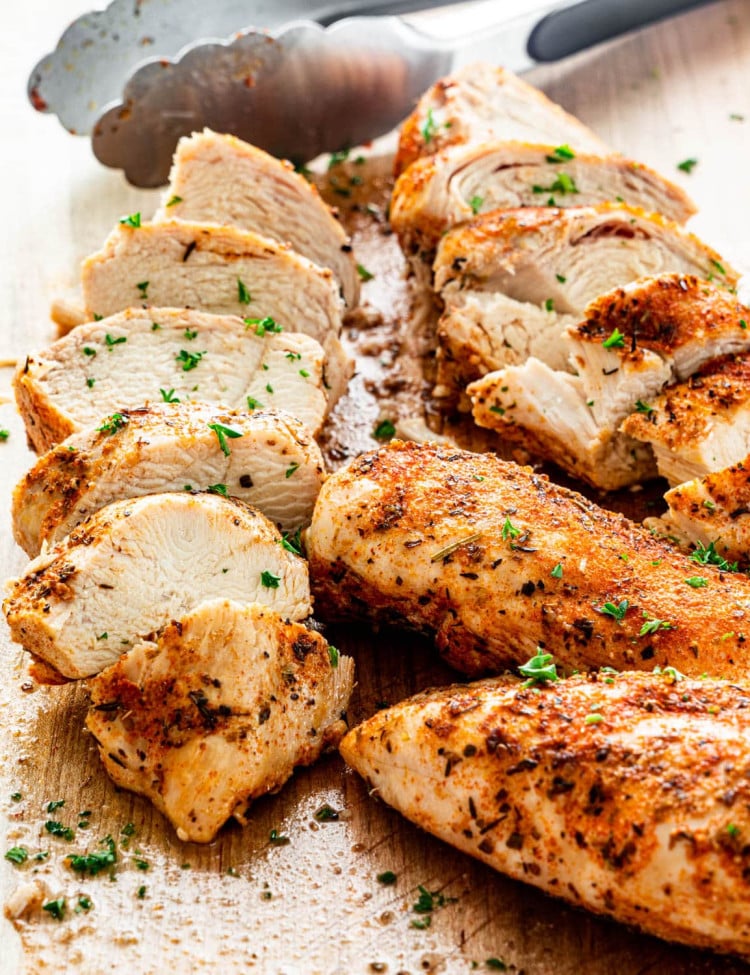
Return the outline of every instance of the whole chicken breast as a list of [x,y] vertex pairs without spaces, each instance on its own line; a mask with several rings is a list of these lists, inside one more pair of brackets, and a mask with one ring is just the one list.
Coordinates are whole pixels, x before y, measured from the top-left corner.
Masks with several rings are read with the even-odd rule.
[[353,660],[330,648],[322,636],[260,604],[245,605],[222,599],[200,604],[188,614],[167,624],[152,640],[140,643],[89,683],[92,701],[86,724],[95,739],[106,770],[116,785],[145,795],[170,819],[182,841],[209,842],[232,814],[243,822],[250,801],[279,790],[292,775],[295,766],[311,765],[325,749],[336,746],[346,729],[345,713],[353,683]]
[[618,200],[649,212],[654,211],[683,224],[695,211],[695,207],[683,191],[647,166],[612,154],[604,156],[575,152],[569,146],[539,145],[520,142],[503,141],[453,146],[414,162],[398,179],[394,187],[390,211],[391,223],[406,254],[431,261],[441,236],[449,229],[493,210],[545,205],[559,207],[583,206]]
[[[39,452],[100,421],[103,415],[168,401],[199,402],[236,410],[280,408],[301,420],[313,435],[319,431],[330,406],[346,385],[345,381],[328,390],[336,382],[320,343],[301,333],[270,331],[260,324],[248,325],[237,316],[215,316],[184,309],[149,308],[128,310],[101,321],[82,325],[50,346],[27,357],[14,376],[14,392],[31,447]],[[350,363],[339,343],[339,366]]]
[[380,712],[349,733],[341,744],[342,755],[367,781],[373,792],[421,827],[497,869],[571,903],[638,927],[661,938],[750,957],[750,889],[746,877],[747,838],[750,833],[750,684],[686,679],[673,671],[659,675],[636,673],[581,676],[537,687],[508,678],[430,691]]
[[595,133],[537,89],[506,69],[478,61],[437,81],[420,99],[414,111],[402,124],[394,167],[397,176],[420,157],[431,155],[450,145],[495,141],[509,141],[539,143],[555,145],[567,144],[582,152],[606,155],[612,151]]
[[50,550],[30,562],[22,577],[11,581],[3,607],[13,640],[67,678],[88,677],[116,661],[133,644],[206,600],[221,597],[247,603],[259,602],[291,620],[303,620],[312,612],[306,562],[285,548],[276,529],[261,513],[238,500],[214,494],[194,494],[184,492],[153,495],[115,502],[93,514]]
[[287,161],[279,159],[232,135],[204,131],[179,140],[175,152],[168,186],[154,220],[181,220],[229,225],[254,232],[288,245],[319,266],[332,269],[348,307],[356,306],[359,293],[359,280],[350,242],[333,210],[324,202],[316,188]]
[[267,411],[240,413],[220,410],[209,404],[175,402],[121,412],[123,425],[113,433],[106,429],[106,421],[72,436],[42,456],[16,486],[12,501],[12,521],[15,540],[33,558],[45,546],[58,542],[89,515],[116,500],[181,490],[202,491],[213,487],[260,509],[281,531],[290,532],[309,524],[314,503],[324,478],[324,462],[319,448],[303,425],[289,414]]
[[[739,676],[749,670],[750,586],[746,578],[697,564],[641,527],[518,465],[449,447],[395,441],[380,450],[362,456],[329,477],[318,498],[305,541],[317,614],[325,621],[363,619],[406,626],[432,635],[446,662],[467,674],[496,673],[530,656],[538,645],[544,646],[568,668],[609,666],[632,669],[671,665],[693,675]],[[692,583],[698,575],[705,581],[699,588]]]

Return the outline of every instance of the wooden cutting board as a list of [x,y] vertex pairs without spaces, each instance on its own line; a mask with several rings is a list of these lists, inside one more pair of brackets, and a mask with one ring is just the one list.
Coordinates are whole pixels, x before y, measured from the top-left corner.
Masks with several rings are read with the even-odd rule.
[[[4,902],[21,885],[42,881],[47,901],[65,895],[68,910],[62,921],[38,913],[18,930],[0,920],[0,971],[7,972],[256,972],[288,975],[494,971],[500,964],[526,975],[740,973],[750,968],[732,960],[671,946],[560,904],[529,887],[507,880],[429,837],[374,799],[335,754],[295,776],[279,795],[258,802],[248,827],[228,826],[211,846],[178,843],[170,827],[145,801],[114,789],[99,765],[91,738],[82,729],[87,697],[82,687],[40,688],[28,681],[22,653],[9,643],[4,622],[0,636],[0,818],[6,849],[18,843],[49,857],[18,867],[0,862],[0,896]],[[613,145],[684,183],[702,209],[692,226],[740,269],[750,270],[750,5],[736,0],[711,6],[531,76],[554,98],[581,117]],[[87,4],[57,0],[54,23],[45,18],[45,0],[28,0],[6,12],[2,100],[6,129],[0,167],[4,195],[0,269],[4,285],[0,358],[18,358],[50,340],[49,301],[75,284],[77,261],[99,245],[120,214],[154,209],[157,193],[135,190],[93,161],[87,142],[69,137],[53,119],[41,119],[23,102],[23,80],[34,61]],[[357,258],[374,276],[364,287],[364,309],[349,323],[348,334],[358,354],[358,375],[331,422],[327,452],[333,465],[377,444],[371,435],[379,419],[427,421],[463,442],[479,446],[460,425],[443,420],[425,396],[431,361],[428,319],[414,321],[405,267],[383,217],[388,194],[387,162],[359,163],[354,153],[348,162],[323,174],[322,185],[354,230]],[[427,686],[456,679],[426,643],[408,635],[339,626],[329,638],[357,660],[358,684],[349,713],[352,722]],[[11,402],[0,404],[0,425],[11,433],[0,447],[0,558],[5,576],[21,571],[25,560],[11,539],[7,514],[11,487],[32,461]],[[108,834],[116,841],[118,861],[114,874],[81,880],[64,867],[65,854],[93,848]],[[412,927],[419,884],[448,898],[426,931]],[[626,494],[603,502],[635,514],[643,510],[643,496]],[[74,839],[53,838],[43,828],[49,818],[73,827]],[[699,160],[689,176],[675,168],[686,157]],[[10,368],[5,368],[0,395],[9,392]],[[394,885],[377,881],[386,870],[397,875]],[[271,829],[290,842],[270,843]]]

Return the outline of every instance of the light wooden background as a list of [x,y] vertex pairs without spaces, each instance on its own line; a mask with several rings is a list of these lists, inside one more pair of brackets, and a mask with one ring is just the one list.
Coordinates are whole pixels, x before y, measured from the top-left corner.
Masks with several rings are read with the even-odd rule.
[[[100,769],[89,740],[80,732],[85,698],[79,690],[27,690],[21,652],[9,645],[3,623],[0,641],[0,824],[6,848],[16,842],[54,851],[44,873],[52,896],[86,890],[94,909],[60,924],[48,918],[28,931],[26,964],[16,931],[0,920],[0,972],[119,972],[194,971],[286,973],[465,972],[495,956],[529,974],[737,973],[750,970],[735,962],[668,946],[575,911],[497,875],[425,836],[369,797],[335,757],[296,777],[280,796],[257,804],[255,823],[246,830],[228,829],[219,844],[206,849],[178,843],[147,803],[115,792]],[[750,271],[750,4],[745,0],[725,0],[559,66],[539,70],[531,77],[566,107],[579,115],[615,147],[683,182],[702,210],[691,226],[739,267]],[[0,37],[0,100],[2,123],[0,237],[0,359],[21,357],[50,338],[49,301],[75,285],[77,260],[98,246],[120,214],[152,208],[156,193],[138,192],[94,161],[87,140],[69,137],[53,117],[38,116],[25,101],[25,80],[36,59],[50,49],[68,21],[87,8],[86,0],[7,0]],[[388,634],[373,638],[355,631],[339,634],[341,645],[357,649],[361,678],[353,716],[449,677],[422,643]],[[103,878],[79,883],[59,867],[67,846],[40,837],[44,801],[66,798],[60,817],[74,823],[77,810],[92,808],[92,839],[132,821],[138,829],[131,846],[143,850],[151,869],[140,873],[124,850],[116,883]],[[0,445],[0,565],[3,577],[21,571],[25,560],[9,538],[7,509],[11,486],[31,461],[12,403],[0,404],[0,426],[11,430],[9,442]],[[436,915],[429,932],[409,927],[419,883],[459,899]],[[32,876],[0,860],[0,898]],[[317,824],[312,814],[325,801],[343,812],[340,822]],[[268,847],[270,828],[282,829],[293,841],[283,848]],[[400,875],[395,888],[378,885],[375,874],[390,869]],[[679,173],[675,164],[690,156],[700,160],[690,176]],[[0,395],[9,387],[10,369],[0,370]],[[80,830],[73,847],[81,849],[87,836]],[[134,893],[143,882],[148,890],[142,901]],[[17,790],[24,794],[20,804],[8,799]]]

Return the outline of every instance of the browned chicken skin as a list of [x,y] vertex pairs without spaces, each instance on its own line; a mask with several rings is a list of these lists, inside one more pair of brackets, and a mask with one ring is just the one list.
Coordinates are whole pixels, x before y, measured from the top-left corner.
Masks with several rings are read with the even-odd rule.
[[[745,579],[693,561],[633,523],[517,465],[456,449],[397,442],[360,458],[330,477],[320,493],[306,539],[316,611],[323,620],[364,619],[401,624],[435,635],[437,647],[451,665],[470,675],[500,671],[533,653],[536,645],[545,645],[567,668],[609,666],[625,670],[670,665],[692,675],[736,676],[749,670],[746,634],[750,635],[750,585]],[[697,576],[706,584],[688,583]]]

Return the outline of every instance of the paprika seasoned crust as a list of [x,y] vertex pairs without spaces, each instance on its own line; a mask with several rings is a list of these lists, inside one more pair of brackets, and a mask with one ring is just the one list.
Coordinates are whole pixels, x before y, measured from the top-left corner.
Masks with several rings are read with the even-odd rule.
[[750,830],[750,684],[681,679],[677,673],[577,676],[536,689],[509,677],[429,691],[375,715],[345,736],[340,749],[345,761],[365,777],[374,793],[423,828],[499,870],[565,900],[669,940],[750,957],[750,881],[747,870],[747,840]]
[[345,713],[353,682],[353,660],[333,651],[322,636],[298,623],[286,620],[268,607],[219,599],[201,605],[179,620],[172,621],[150,640],[139,644],[89,683],[93,703],[85,723],[96,741],[106,770],[116,784],[147,796],[172,822],[181,841],[210,842],[230,815],[243,820],[250,800],[279,790],[292,774],[294,766],[312,764],[326,748],[335,747],[346,729]]
[[[316,612],[324,621],[362,619],[407,626],[434,635],[437,647],[449,664],[469,675],[498,672],[530,656],[541,643],[569,668],[612,666],[622,670],[671,665],[693,675],[739,676],[750,671],[750,581],[697,563],[638,526],[525,468],[490,456],[436,445],[396,442],[361,457],[328,478],[318,498],[306,540]],[[697,588],[686,580],[704,576],[706,584]]]

